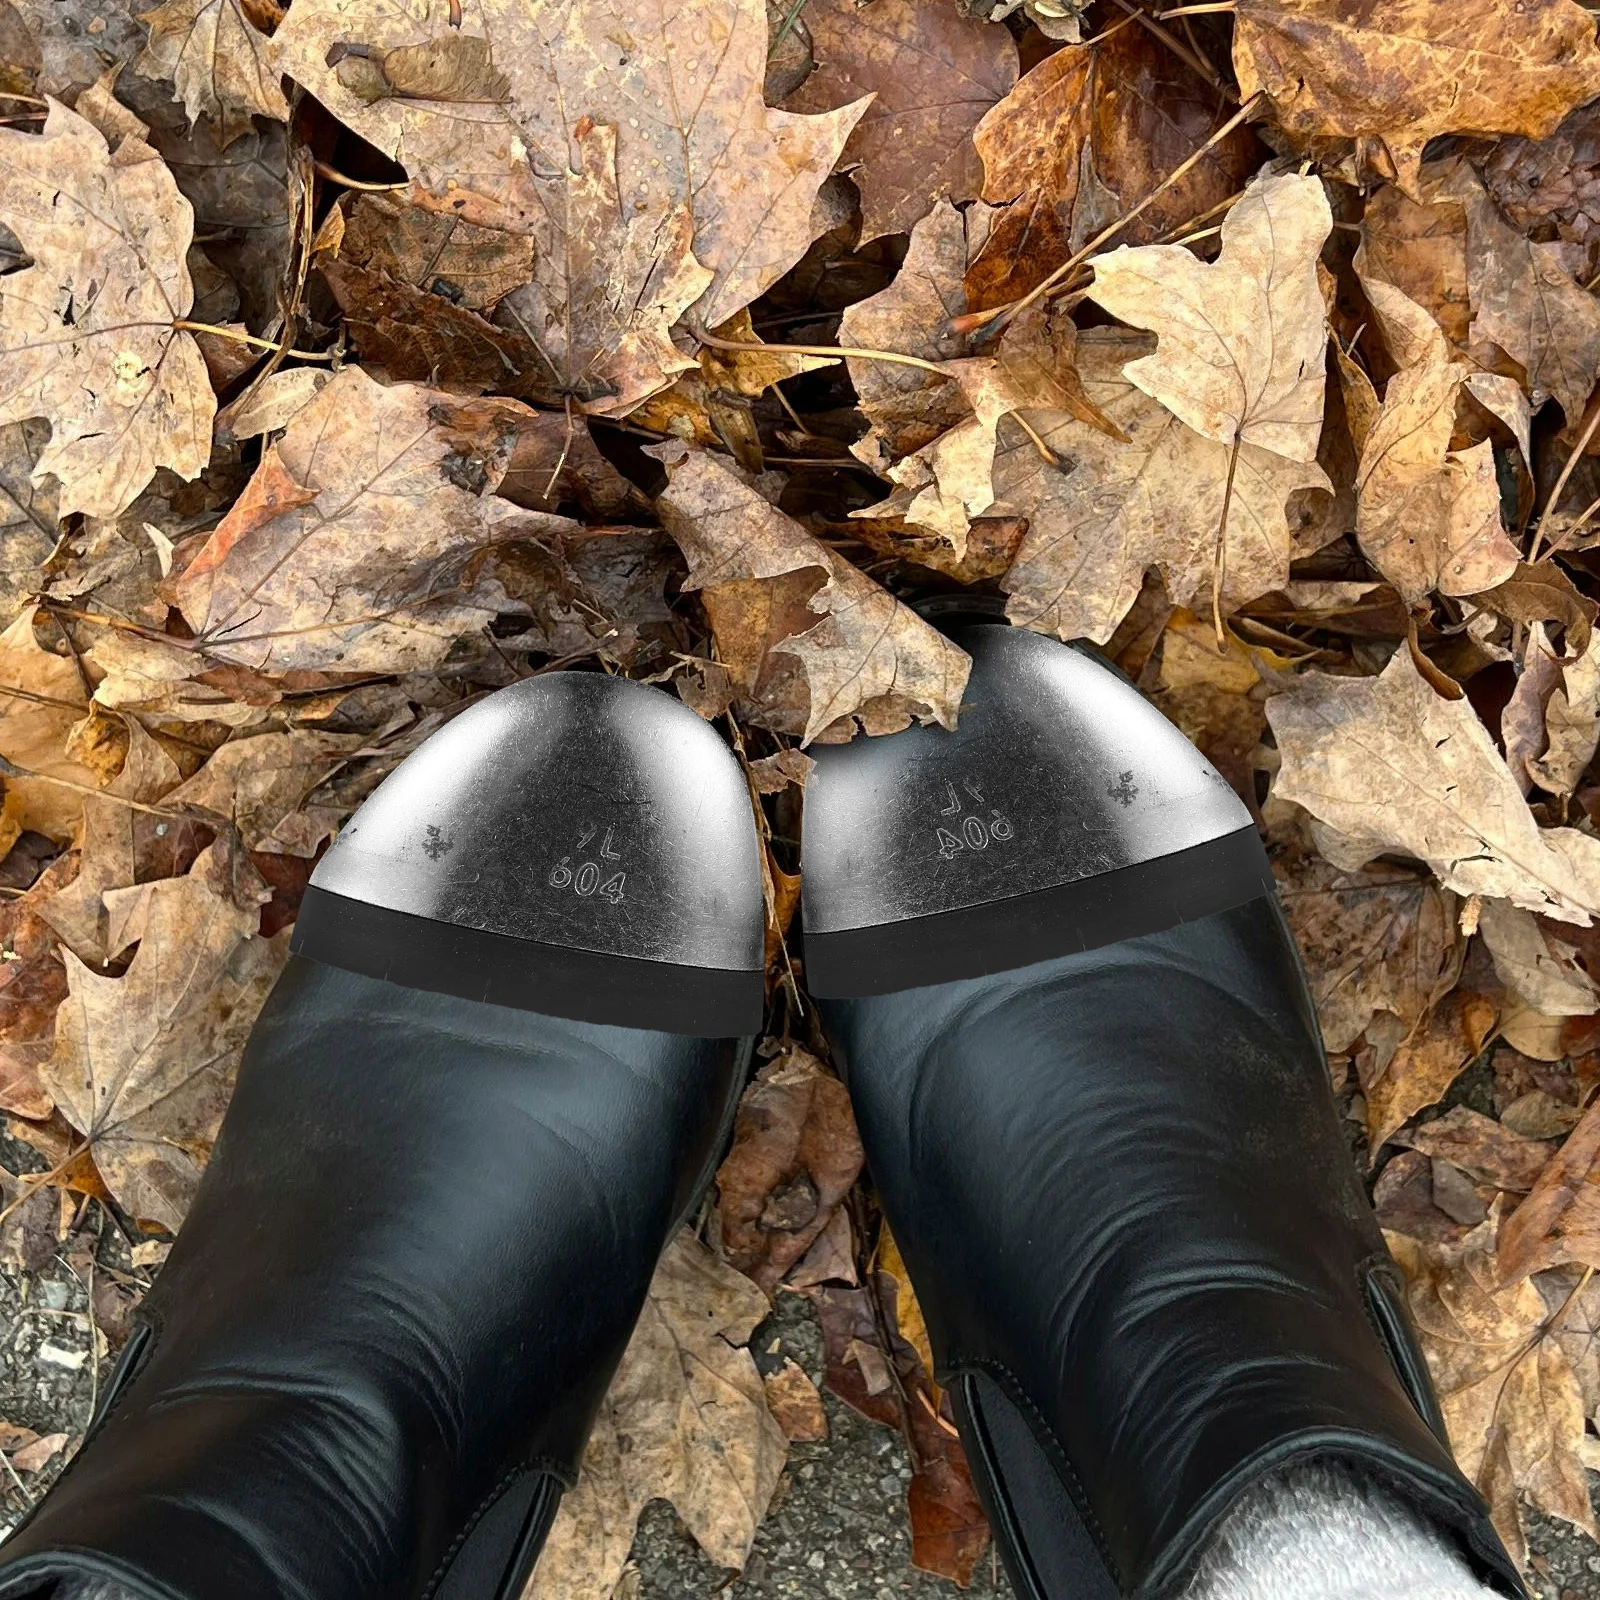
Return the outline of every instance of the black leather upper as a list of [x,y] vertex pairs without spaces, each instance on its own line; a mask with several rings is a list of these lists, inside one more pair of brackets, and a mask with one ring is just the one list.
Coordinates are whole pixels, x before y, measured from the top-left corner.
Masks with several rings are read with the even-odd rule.
[[[84,1449],[24,1528],[0,1547],[0,1596],[34,1595],[45,1573],[103,1571],[163,1600],[402,1600],[445,1592],[452,1564],[470,1560],[483,1577],[462,1600],[490,1600],[526,1522],[554,1508],[556,1486],[572,1480],[588,1429],[631,1330],[660,1250],[717,1159],[743,1074],[736,1044],[564,1020],[412,990],[293,957],[254,1032],[221,1139],[183,1232],[140,1314],[151,1334],[135,1336],[135,1367]],[[493,1549],[471,1545],[481,1517]],[[486,1517],[504,1495],[511,1513]]]
[[1168,1593],[1234,1496],[1272,1467],[1309,1454],[1341,1454],[1388,1478],[1459,1538],[1477,1568],[1514,1592],[1518,1581],[1474,1493],[1423,1416],[1434,1407],[1399,1304],[1394,1272],[1342,1136],[1298,960],[1275,900],[1268,897],[1182,927],[1003,973],[876,997],[821,1002],[843,1059],[872,1174],[926,1314],[941,1378],[961,1403],[969,1446],[1025,1596],[1053,1600]]

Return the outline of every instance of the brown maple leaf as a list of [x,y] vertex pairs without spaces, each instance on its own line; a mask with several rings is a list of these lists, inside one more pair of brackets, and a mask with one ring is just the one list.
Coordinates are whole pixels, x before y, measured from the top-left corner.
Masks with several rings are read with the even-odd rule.
[[1015,86],[1018,68],[1016,48],[1005,28],[967,16],[938,0],[875,0],[862,7],[853,0],[811,0],[804,14],[818,68],[784,103],[787,109],[803,112],[828,112],[867,95],[875,97],[838,158],[861,192],[863,243],[887,233],[909,232],[935,199],[969,200],[977,196],[983,177],[971,133],[982,117]]
[[249,131],[254,114],[287,121],[288,105],[283,93],[273,40],[258,29],[241,0],[171,0],[140,17],[150,28],[150,43],[133,68],[144,76],[171,80],[191,119],[206,117],[217,125],[222,148]]
[[[966,278],[973,310],[1003,304],[1027,293],[1102,229],[1148,197],[1169,175],[1202,148],[1227,118],[1227,109],[1205,81],[1139,26],[1123,24],[1090,44],[1069,45],[1044,58],[977,126],[974,143],[984,166],[983,199],[999,207],[991,233]],[[1132,245],[1160,239],[1235,195],[1259,164],[1260,148],[1249,129],[1237,129],[1128,224],[1121,237]]]
[[466,568],[473,558],[499,539],[566,531],[568,522],[501,501],[491,494],[509,464],[519,426],[537,416],[514,401],[467,402],[418,385],[381,386],[357,367],[344,367],[294,419],[264,457],[247,490],[168,592],[199,636],[205,657],[278,673],[293,669],[405,671],[436,665],[459,637],[483,627],[494,607],[474,601]]
[[109,1189],[132,1214],[174,1229],[180,1224],[216,1135],[248,1033],[287,953],[287,937],[265,940],[256,933],[260,914],[218,894],[209,879],[210,850],[189,874],[120,892],[119,919],[138,938],[138,948],[124,976],[104,977],[67,954],[68,995],[57,1019],[56,1050],[41,1074],[62,1113],[86,1142]]
[[1456,1459],[1489,1504],[1497,1529],[1516,1559],[1526,1558],[1526,1541],[1519,1508],[1522,1499],[1593,1534],[1596,1528],[1580,1451],[1585,1429],[1582,1390],[1557,1333],[1561,1323],[1532,1282],[1502,1280],[1495,1255],[1502,1208],[1498,1204],[1485,1222],[1459,1242],[1428,1245],[1402,1235],[1390,1235],[1390,1245],[1409,1282],[1411,1311],[1432,1372]]
[[762,1381],[745,1343],[771,1310],[762,1292],[685,1232],[670,1244],[657,1269],[647,1301],[587,1444],[578,1487],[564,1498],[527,1590],[528,1600],[610,1600],[627,1563],[639,1515],[652,1499],[667,1499],[713,1564],[741,1568],[778,1482],[787,1452],[785,1437],[768,1411]]
[[194,336],[176,326],[191,310],[193,288],[185,258],[193,232],[192,211],[162,161],[146,143],[126,137],[113,155],[100,131],[65,107],[52,102],[42,137],[0,127],[0,219],[20,237],[31,264],[7,276],[0,302],[0,423],[42,417],[51,423],[52,435],[34,467],[35,482],[49,474],[60,480],[59,510],[113,517],[127,508],[161,465],[193,479],[208,463],[215,399]]
[[898,731],[914,718],[954,727],[971,659],[924,621],[764,499],[731,469],[706,452],[662,445],[671,481],[657,502],[663,522],[690,562],[684,588],[701,591],[725,662],[767,726],[810,739],[848,737],[858,721],[870,733]]
[[1522,0],[1513,8],[1494,0],[1454,0],[1447,7],[1425,0],[1240,0],[1235,12],[1234,63],[1242,97],[1265,92],[1282,127],[1300,136],[1355,139],[1368,164],[1414,192],[1421,150],[1430,139],[1446,133],[1548,135],[1574,107],[1600,94],[1600,58],[1591,17],[1571,0]]
[[490,0],[467,20],[468,33],[488,40],[510,87],[505,104],[464,104],[395,97],[368,102],[341,83],[327,55],[339,43],[381,52],[453,36],[444,10],[422,23],[376,0],[314,0],[294,8],[276,37],[286,71],[359,134],[407,167],[417,203],[535,240],[535,277],[514,308],[525,334],[549,356],[553,388],[597,408],[621,410],[664,385],[676,370],[664,330],[692,305],[705,326],[722,324],[796,263],[812,239],[812,201],[865,105],[859,104],[817,118],[768,109],[762,101],[768,26],[762,0],[714,0],[687,31],[664,0],[641,7],[604,0],[580,7],[555,0]]

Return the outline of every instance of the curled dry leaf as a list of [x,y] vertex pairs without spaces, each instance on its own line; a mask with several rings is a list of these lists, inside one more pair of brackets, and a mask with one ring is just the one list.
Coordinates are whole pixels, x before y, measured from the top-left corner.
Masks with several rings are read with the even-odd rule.
[[189,313],[194,295],[186,259],[193,232],[192,209],[151,147],[129,137],[112,153],[99,130],[67,108],[52,101],[42,137],[0,127],[0,219],[19,236],[32,264],[7,276],[0,300],[0,423],[45,417],[53,431],[34,468],[35,482],[50,474],[60,481],[59,510],[111,517],[125,511],[162,465],[193,479],[209,461],[215,399],[195,338],[173,325]]
[[149,77],[171,80],[191,119],[207,118],[216,124],[223,148],[250,130],[254,114],[287,121],[289,107],[283,94],[274,41],[258,28],[241,0],[171,0],[140,17],[150,28],[150,44],[135,64],[135,71]]
[[[1002,207],[966,281],[974,310],[997,305],[1024,295],[1103,229],[1149,196],[1176,169],[1202,148],[1227,118],[1228,108],[1204,80],[1141,27],[1124,25],[1091,44],[1066,46],[1043,59],[980,122],[973,137],[984,167],[983,200]],[[1240,190],[1257,164],[1259,148],[1251,132],[1240,128],[1218,144],[1125,228],[1123,238],[1134,245],[1158,239],[1226,201]]]
[[1402,369],[1390,378],[1380,403],[1361,369],[1341,358],[1347,412],[1358,451],[1356,532],[1363,550],[1409,605],[1417,603],[1433,588],[1452,595],[1472,594],[1505,582],[1515,573],[1520,555],[1503,529],[1492,445],[1487,440],[1464,450],[1451,450],[1459,395],[1472,368],[1451,356],[1443,334],[1425,311],[1390,285],[1367,276],[1364,286],[1392,347],[1403,350]]
[[718,1211],[723,1249],[730,1263],[770,1294],[821,1235],[861,1172],[864,1157],[845,1086],[815,1057],[793,1046],[762,1068],[742,1098],[735,1123],[733,1144],[717,1175]]
[[[762,98],[769,35],[763,0],[714,0],[686,33],[670,5],[562,4],[555,0],[490,0],[467,20],[464,35],[439,8],[423,22],[378,0],[312,0],[293,9],[276,37],[286,71],[350,127],[407,168],[420,205],[534,240],[536,275],[515,306],[524,334],[549,357],[553,388],[598,409],[625,410],[684,370],[664,334],[692,304],[706,326],[719,325],[760,294],[800,258],[812,240],[812,203],[865,105],[814,117],[767,109]],[[379,52],[481,34],[510,83],[506,103],[469,105],[412,98],[365,99],[342,84],[327,54],[340,43]]]
[[1414,1114],[1438,1102],[1463,1070],[1479,1056],[1494,1029],[1499,1011],[1491,997],[1460,987],[1447,995],[1419,1028],[1403,1033],[1396,1019],[1390,1028],[1369,1028],[1368,1042],[1356,1055],[1356,1067],[1365,1099],[1369,1149],[1374,1155]]
[[610,1600],[627,1562],[639,1514],[652,1499],[668,1499],[713,1564],[741,1568],[780,1477],[787,1441],[767,1409],[762,1380],[744,1343],[770,1312],[765,1296],[685,1231],[670,1244],[657,1269],[646,1304],[591,1434],[578,1487],[564,1498],[527,1591],[527,1600]]
[[863,244],[883,234],[909,232],[935,199],[975,199],[983,177],[971,134],[983,116],[1015,86],[1018,71],[1017,50],[1007,30],[966,15],[941,0],[874,0],[862,7],[853,0],[810,0],[804,15],[818,69],[784,102],[789,111],[826,112],[870,94],[873,101],[851,134],[839,159],[861,192]]
[[56,1012],[67,993],[66,969],[60,957],[55,933],[39,912],[64,883],[71,872],[70,858],[62,855],[25,894],[0,902],[0,1077],[0,1110],[41,1121],[55,1109],[38,1073],[41,1064],[53,1051]]
[[1527,1197],[1508,1218],[1498,1243],[1500,1267],[1510,1282],[1547,1268],[1574,1263],[1600,1269],[1600,1102],[1591,1105],[1553,1159],[1544,1168]]
[[61,1112],[85,1141],[108,1188],[133,1215],[175,1229],[181,1223],[221,1120],[248,1033],[287,953],[287,940],[259,938],[257,908],[244,909],[213,890],[206,854],[188,875],[119,892],[137,898],[118,907],[138,937],[138,948],[124,977],[103,977],[67,954],[68,995],[58,1016],[55,1053],[42,1069],[42,1077]]
[[1550,935],[1532,914],[1498,899],[1484,902],[1477,927],[1493,959],[1494,969],[1503,983],[1533,1009],[1548,1017],[1589,1016],[1600,1008],[1600,992],[1578,962],[1576,948]]
[[294,417],[228,515],[168,592],[198,635],[206,657],[278,673],[290,670],[411,671],[439,664],[459,637],[484,627],[495,607],[474,602],[468,564],[498,539],[565,531],[566,521],[517,508],[491,494],[508,466],[519,428],[536,415],[512,400],[466,401],[417,385],[381,386],[357,367],[345,367]]
[[1282,127],[1300,136],[1354,139],[1371,165],[1410,188],[1415,182],[1423,145],[1445,133],[1550,135],[1570,110],[1600,94],[1600,58],[1591,17],[1571,0],[1526,0],[1510,9],[1496,0],[1456,0],[1447,7],[1421,0],[1241,0],[1235,9],[1234,64],[1242,98],[1265,92]]
[[1423,679],[1406,651],[1400,649],[1377,678],[1348,678],[1310,671],[1268,703],[1267,714],[1283,758],[1274,793],[1297,802],[1343,838],[1324,847],[1340,865],[1354,867],[1387,851],[1425,860],[1445,886],[1461,894],[1505,898],[1515,905],[1586,926],[1600,906],[1600,842],[1574,828],[1540,829],[1492,740],[1468,702],[1443,700]]
[[848,737],[857,721],[871,733],[896,731],[915,718],[954,727],[970,667],[966,654],[777,509],[714,456],[665,445],[670,482],[658,502],[663,521],[690,563],[685,588],[702,591],[724,661],[766,725],[810,740],[824,734]]
[[1593,1534],[1596,1529],[1579,1448],[1585,1431],[1583,1398],[1577,1378],[1538,1288],[1525,1280],[1502,1281],[1496,1255],[1502,1209],[1497,1205],[1486,1221],[1458,1243],[1425,1244],[1402,1235],[1390,1235],[1390,1245],[1408,1281],[1411,1311],[1436,1384],[1452,1447],[1462,1470],[1489,1502],[1497,1529],[1515,1557],[1525,1555],[1526,1544],[1519,1513],[1520,1498]]

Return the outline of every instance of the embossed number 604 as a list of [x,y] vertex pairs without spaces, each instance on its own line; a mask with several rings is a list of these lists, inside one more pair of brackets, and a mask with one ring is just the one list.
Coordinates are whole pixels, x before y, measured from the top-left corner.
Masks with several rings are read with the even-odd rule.
[[963,819],[958,834],[942,826],[936,828],[940,859],[949,860],[963,850],[981,851],[987,849],[991,841],[1004,842],[1014,837],[1013,825],[997,810],[992,810],[988,823],[978,816],[970,814]]
[[596,861],[584,861],[575,871],[570,865],[571,856],[563,856],[550,873],[548,881],[551,886],[559,890],[571,889],[581,897],[587,898],[596,894],[615,906],[624,900],[625,872],[617,871],[602,882],[602,869]]

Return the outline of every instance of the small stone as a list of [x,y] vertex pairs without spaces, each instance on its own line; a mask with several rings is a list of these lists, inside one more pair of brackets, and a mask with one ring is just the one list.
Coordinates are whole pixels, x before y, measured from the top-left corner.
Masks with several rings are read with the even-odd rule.
[[36,1353],[35,1360],[75,1372],[81,1370],[87,1359],[87,1351],[81,1350],[76,1351],[47,1342],[41,1345]]

